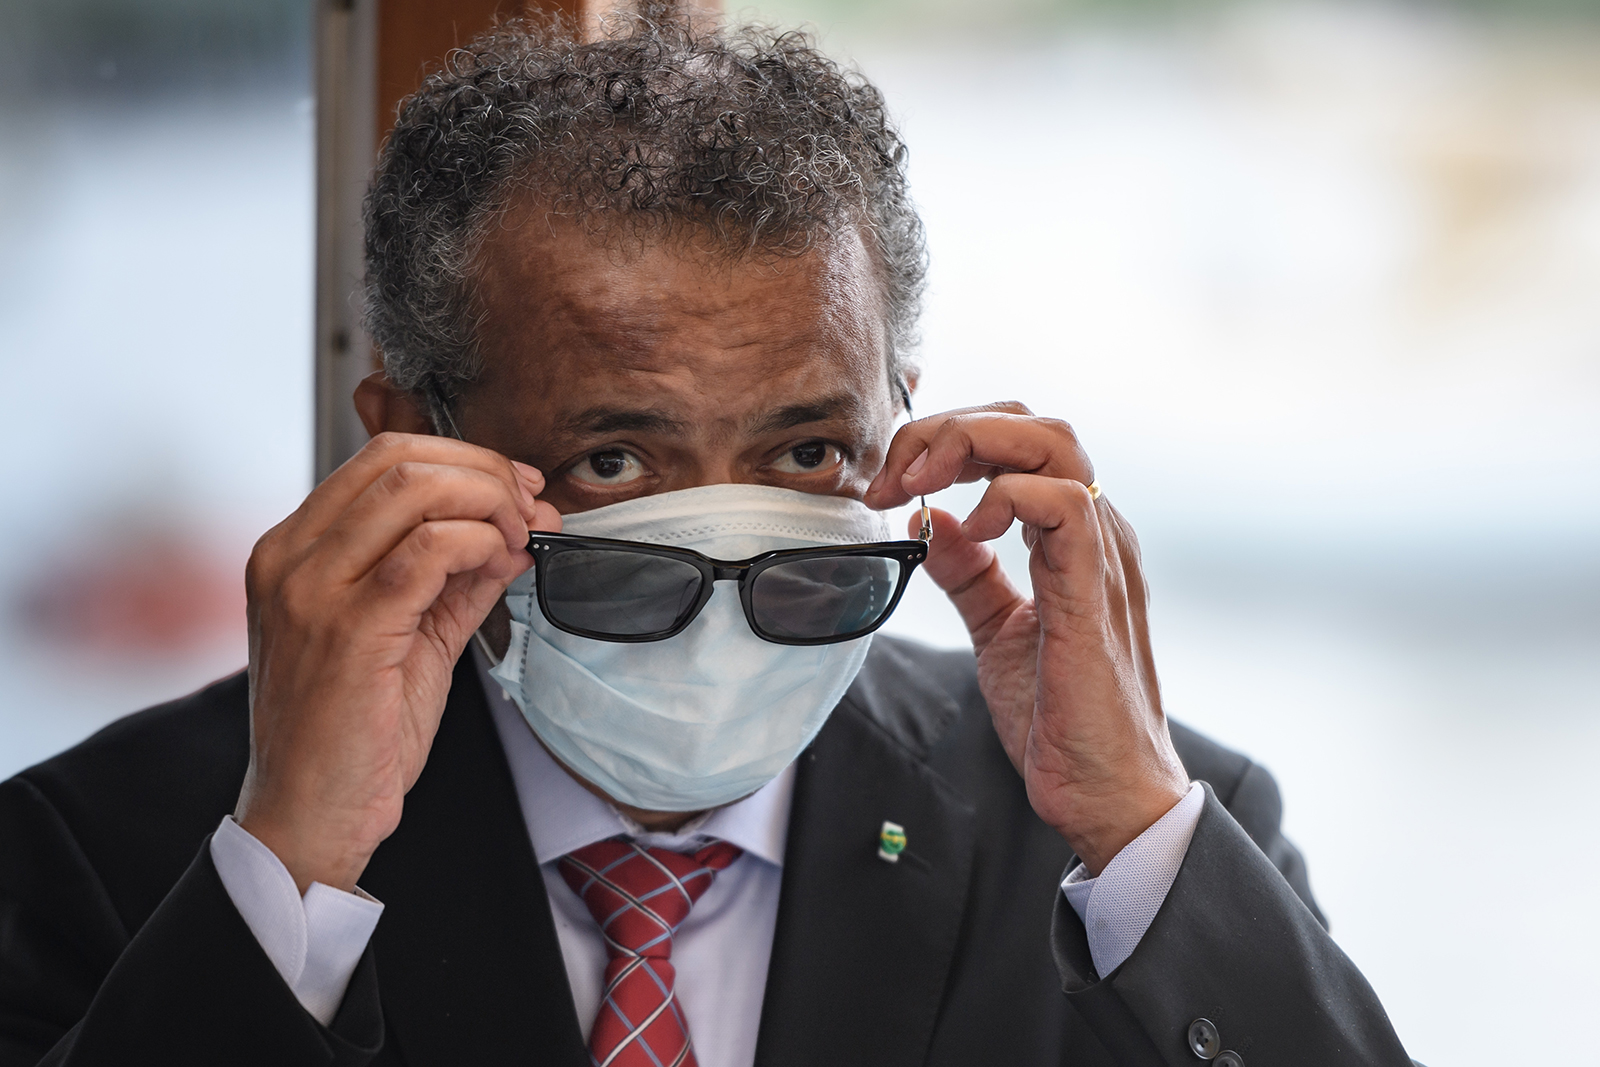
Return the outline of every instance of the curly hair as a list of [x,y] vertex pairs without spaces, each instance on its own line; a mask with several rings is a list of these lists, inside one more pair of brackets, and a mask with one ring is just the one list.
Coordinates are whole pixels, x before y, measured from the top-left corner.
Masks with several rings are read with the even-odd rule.
[[454,53],[399,109],[398,121],[384,144],[365,206],[366,323],[394,385],[424,395],[436,414],[482,366],[476,336],[481,314],[472,297],[475,252],[518,191],[534,192],[559,213],[611,234],[621,226],[654,235],[700,231],[730,255],[800,256],[846,227],[856,227],[875,262],[886,308],[890,384],[903,398],[927,270],[923,226],[908,196],[904,145],[875,86],[826,57],[806,34],[747,27],[729,31],[669,19],[630,15],[598,40],[583,41],[570,23],[556,19],[508,21]]

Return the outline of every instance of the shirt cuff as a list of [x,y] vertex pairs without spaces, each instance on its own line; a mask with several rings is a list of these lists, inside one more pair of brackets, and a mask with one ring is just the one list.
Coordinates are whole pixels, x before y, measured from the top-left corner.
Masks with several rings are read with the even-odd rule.
[[325,1026],[330,1024],[343,1000],[347,986],[383,911],[382,904],[358,888],[354,895],[314,881],[302,898],[291,875],[275,854],[229,816],[225,816],[212,837],[210,846],[213,863],[228,895],[255,938],[304,1009]]
[[1120,851],[1097,877],[1089,877],[1085,866],[1077,865],[1062,882],[1061,889],[1069,904],[1084,922],[1089,949],[1096,971],[1102,977],[1109,975],[1133,953],[1167,896],[1182,864],[1204,805],[1204,791],[1200,783],[1192,783],[1189,792],[1168,812]]

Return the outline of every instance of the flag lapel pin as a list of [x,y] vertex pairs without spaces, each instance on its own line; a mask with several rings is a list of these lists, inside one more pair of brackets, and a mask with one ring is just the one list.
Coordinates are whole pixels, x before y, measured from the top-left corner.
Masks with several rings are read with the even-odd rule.
[[903,826],[887,820],[883,822],[878,841],[878,858],[890,863],[897,863],[907,844],[907,837]]

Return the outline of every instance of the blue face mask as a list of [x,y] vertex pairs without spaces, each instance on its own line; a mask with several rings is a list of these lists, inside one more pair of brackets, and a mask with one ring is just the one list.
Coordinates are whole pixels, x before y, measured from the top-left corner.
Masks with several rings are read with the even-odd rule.
[[[568,634],[548,624],[536,604],[532,570],[507,590],[513,632],[507,656],[491,672],[513,698],[536,735],[563,764],[619,802],[650,811],[695,811],[723,805],[753,793],[778,775],[811,742],[862,666],[872,637],[829,645],[780,645],[761,640],[750,630],[733,583],[719,583],[702,613],[680,634],[667,640],[638,644],[606,642]],[[886,518],[857,501],[764,486],[722,484],[644,497],[565,518],[563,532],[689,548],[718,559],[738,560],[772,550],[888,540]]]

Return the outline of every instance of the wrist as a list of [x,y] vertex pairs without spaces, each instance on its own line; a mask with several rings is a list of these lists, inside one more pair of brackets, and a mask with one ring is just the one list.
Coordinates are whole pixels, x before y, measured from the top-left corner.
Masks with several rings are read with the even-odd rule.
[[1067,841],[1090,874],[1097,877],[1118,854],[1175,807],[1187,795],[1189,783],[1185,781],[1166,781],[1115,799],[1105,799],[1069,822],[1056,825],[1056,829]]
[[315,881],[346,892],[352,892],[383,835],[373,834],[358,820],[338,819],[325,812],[297,811],[291,806],[267,804],[259,794],[252,796],[248,786],[235,811],[235,819],[243,829],[274,853],[293,878],[302,896]]
[[315,881],[346,892],[354,892],[358,880],[372,854],[350,845],[317,840],[304,833],[246,816],[235,818],[239,825],[275,854],[293,878],[302,897]]

